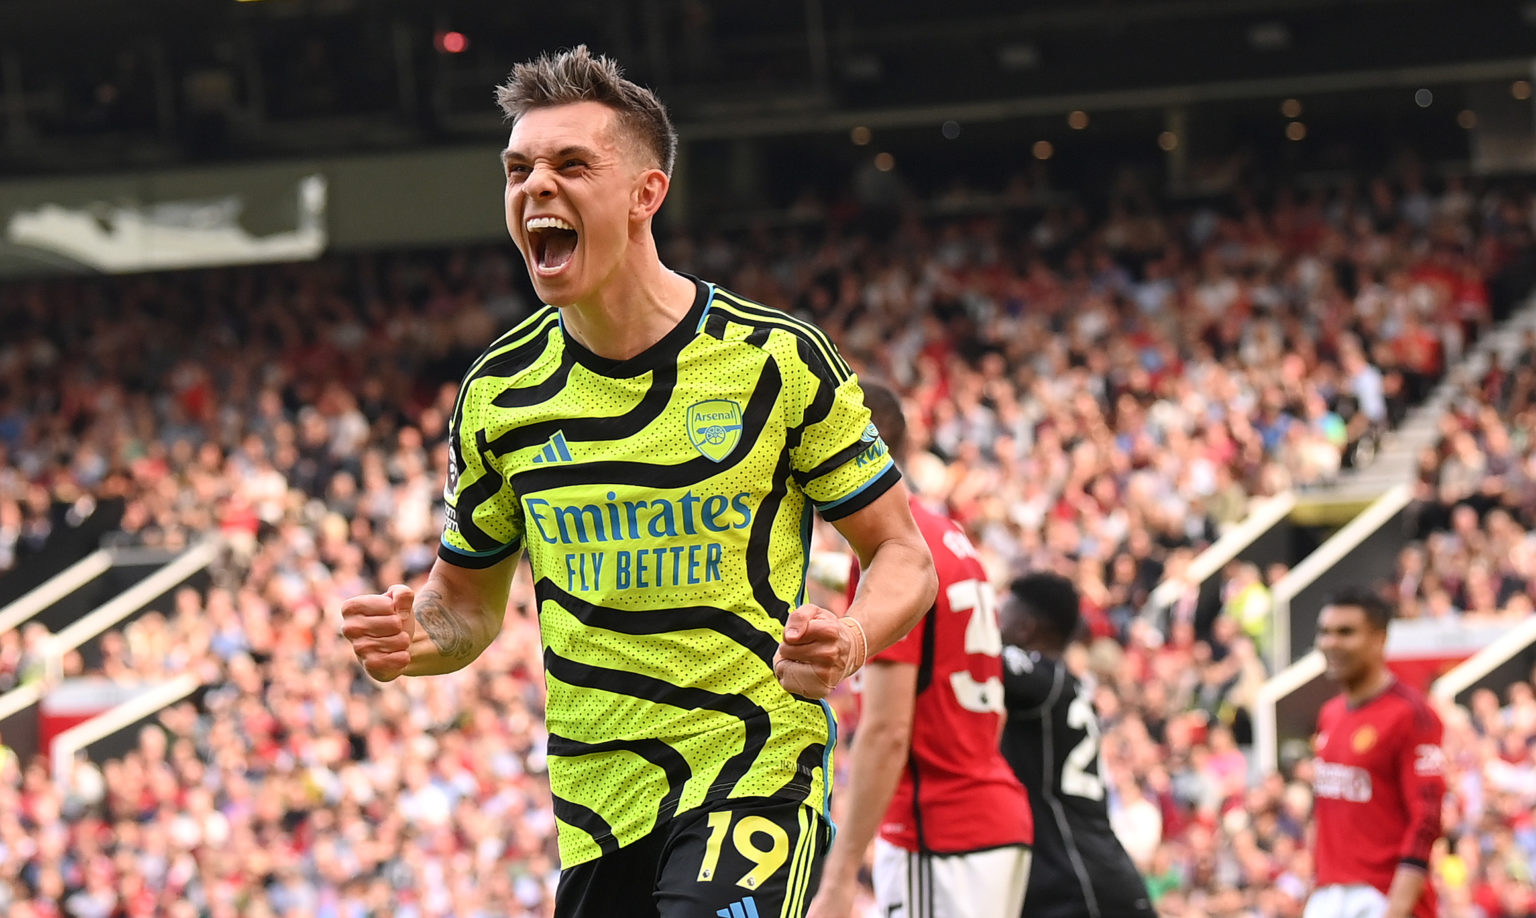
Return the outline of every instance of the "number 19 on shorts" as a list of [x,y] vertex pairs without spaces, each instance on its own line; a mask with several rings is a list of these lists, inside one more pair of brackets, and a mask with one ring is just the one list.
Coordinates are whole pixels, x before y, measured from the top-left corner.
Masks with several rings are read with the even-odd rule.
[[732,811],[710,812],[707,823],[709,834],[698,876],[700,882],[715,880],[722,847],[728,835],[737,853],[754,866],[736,880],[736,885],[749,889],[757,889],[788,860],[790,849],[789,835],[784,828],[763,816],[753,814],[741,816],[732,823]]

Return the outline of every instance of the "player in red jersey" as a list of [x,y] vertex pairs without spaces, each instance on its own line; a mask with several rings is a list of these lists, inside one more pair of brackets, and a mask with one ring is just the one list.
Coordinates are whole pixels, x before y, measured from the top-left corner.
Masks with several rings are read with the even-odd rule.
[[1381,597],[1363,590],[1348,590],[1334,597],[1319,614],[1316,643],[1326,661],[1326,675],[1341,686],[1343,692],[1326,703],[1319,713],[1314,766],[1316,889],[1309,901],[1303,918],[1433,918],[1437,914],[1435,894],[1427,878],[1431,848],[1441,834],[1441,807],[1445,789],[1441,723],[1422,694],[1396,680],[1385,664],[1385,642],[1393,610]]
[[[933,555],[940,587],[935,605],[901,642],[872,657],[862,674],[861,715],[845,796],[848,804],[807,918],[846,918],[850,913],[865,852],[877,834],[873,882],[880,915],[917,918],[1018,918],[1027,885],[1033,829],[1028,797],[997,747],[1003,720],[1002,645],[996,617],[994,592],[971,544],[956,523],[929,510],[914,497],[911,510]],[[864,393],[874,424],[899,460],[906,430],[899,401],[888,389],[865,383]]]

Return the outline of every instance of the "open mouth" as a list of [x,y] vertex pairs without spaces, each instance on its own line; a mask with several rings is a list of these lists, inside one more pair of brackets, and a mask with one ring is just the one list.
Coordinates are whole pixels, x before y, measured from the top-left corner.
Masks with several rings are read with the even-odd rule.
[[554,273],[568,265],[574,256],[578,235],[574,227],[566,221],[557,217],[536,217],[528,220],[526,226],[533,261],[541,273]]

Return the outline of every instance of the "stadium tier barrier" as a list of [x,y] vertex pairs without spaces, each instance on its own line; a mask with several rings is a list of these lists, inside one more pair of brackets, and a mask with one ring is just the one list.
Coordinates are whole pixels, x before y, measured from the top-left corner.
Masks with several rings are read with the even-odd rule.
[[1271,671],[1277,673],[1311,649],[1315,633],[1315,620],[1327,595],[1342,586],[1371,582],[1390,573],[1404,539],[1399,528],[1395,530],[1387,525],[1400,518],[1412,499],[1412,489],[1406,484],[1398,484],[1382,495],[1304,558],[1273,586],[1273,629]]
[[[77,755],[89,746],[99,743],[153,716],[166,707],[184,699],[203,686],[202,678],[193,673],[185,673],[158,685],[127,688],[128,697],[105,709],[92,712],[89,716],[53,735],[49,743],[48,756],[54,782],[61,793],[67,791]],[[116,751],[120,754],[131,746],[131,742]]]
[[[44,750],[45,740],[41,726],[42,709],[50,689],[62,681],[64,657],[163,598],[183,584],[205,572],[222,551],[223,537],[213,536],[194,545],[160,565],[157,570],[70,623],[49,637],[44,657],[44,677],[39,681],[24,683],[0,695],[0,729],[8,744],[25,758]],[[3,610],[17,617],[17,624],[23,624],[92,583],[102,573],[99,560],[79,564],[38,587]],[[130,564],[144,565],[146,553],[138,549],[116,549],[105,552],[110,556],[117,555]]]
[[114,563],[112,550],[99,549],[0,609],[0,633],[16,629],[112,568]]
[[1522,619],[1460,664],[1435,680],[1430,691],[1432,697],[1439,702],[1467,705],[1473,692],[1485,688],[1495,691],[1500,697],[1504,697],[1506,689],[1515,682],[1530,679],[1536,670],[1536,616],[1529,616]]

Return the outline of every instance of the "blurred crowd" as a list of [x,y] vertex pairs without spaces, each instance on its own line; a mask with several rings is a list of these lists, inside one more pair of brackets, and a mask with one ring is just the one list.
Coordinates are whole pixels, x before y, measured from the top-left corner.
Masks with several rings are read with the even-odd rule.
[[[767,302],[788,304],[826,327],[857,369],[893,382],[906,396],[913,440],[927,453],[908,470],[909,478],[968,527],[997,579],[1022,568],[1056,570],[1079,583],[1095,632],[1123,639],[1151,589],[1265,496],[1332,483],[1345,468],[1370,462],[1378,436],[1425,396],[1484,329],[1534,284],[1531,201],[1523,193],[1477,188],[1451,178],[1433,195],[1412,169],[1397,190],[1384,179],[1312,193],[1282,191],[1264,206],[1243,197],[1162,207],[1129,192],[1097,220],[1069,203],[1032,208],[1028,185],[1004,193],[1019,209],[934,221],[895,217],[885,235],[751,231],[737,244],[723,237],[677,240],[670,259]],[[1263,619],[1249,617],[1244,627],[1262,642]],[[804,215],[819,227],[827,214],[809,205]]]
[[1536,587],[1536,539],[1531,532],[1536,519],[1536,332],[1527,331],[1512,359],[1495,352],[1481,375],[1461,381],[1456,400],[1441,420],[1440,437],[1421,457],[1408,518],[1408,544],[1401,550],[1392,580],[1382,586],[1407,617],[1440,618],[1466,614],[1524,616],[1533,611],[1532,592]]
[[[46,763],[0,752],[0,907],[17,916],[526,916],[546,914],[556,870],[544,755],[539,645],[526,571],[518,578],[506,629],[482,661],[455,676],[373,685],[335,632],[342,597],[421,577],[431,564],[440,527],[445,431],[459,376],[484,346],[530,308],[514,253],[506,247],[102,280],[43,281],[0,287],[0,571],[44,565],[70,532],[106,516],[115,538],[174,549],[217,530],[227,546],[207,590],[188,590],[63,660],[63,672],[150,683],[191,671],[205,688],[159,715],[123,758],[76,763],[68,787],[54,787]],[[1152,588],[1267,494],[1325,484],[1369,455],[1372,444],[1508,306],[1495,292],[1530,264],[1532,201],[1510,187],[1404,180],[1255,199],[1163,204],[1133,190],[1099,213],[1068,203],[882,221],[805,208],[803,224],[669,239],[668,263],[818,320],[862,372],[892,381],[906,397],[916,447],[908,479],[965,525],[999,582],[1027,567],[1059,570],[1079,583],[1095,641],[1077,651],[1082,668],[1097,673],[1115,821],[1167,916],[1295,916],[1307,888],[1305,767],[1257,782],[1245,756],[1246,706],[1264,675],[1262,616],[1244,616],[1238,591],[1211,622],[1175,614],[1160,628],[1139,615]],[[1439,877],[1467,918],[1519,918],[1488,904],[1530,890],[1532,785],[1530,692],[1470,713],[1447,742],[1458,765],[1456,835]],[[45,631],[0,634],[0,687],[42,677]],[[830,527],[817,527],[818,548],[837,548]]]

